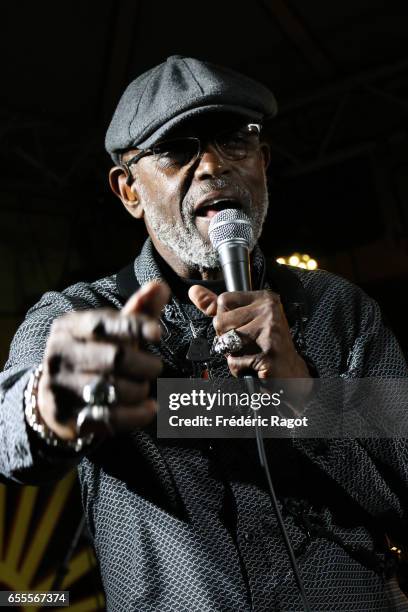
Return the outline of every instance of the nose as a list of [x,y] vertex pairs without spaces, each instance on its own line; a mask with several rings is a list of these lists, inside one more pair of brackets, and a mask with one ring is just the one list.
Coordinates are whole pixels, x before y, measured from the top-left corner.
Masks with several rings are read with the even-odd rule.
[[195,171],[195,178],[199,180],[205,180],[225,175],[230,173],[230,166],[228,160],[223,157],[211,143],[205,145],[202,151],[197,165]]

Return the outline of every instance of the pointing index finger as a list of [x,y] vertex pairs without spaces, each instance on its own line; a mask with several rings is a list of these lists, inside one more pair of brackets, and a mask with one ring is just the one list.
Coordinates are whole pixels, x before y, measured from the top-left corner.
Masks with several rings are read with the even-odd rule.
[[130,297],[121,311],[121,315],[142,314],[148,315],[158,319],[163,308],[170,298],[170,288],[166,283],[159,281],[153,281],[144,285],[135,293]]

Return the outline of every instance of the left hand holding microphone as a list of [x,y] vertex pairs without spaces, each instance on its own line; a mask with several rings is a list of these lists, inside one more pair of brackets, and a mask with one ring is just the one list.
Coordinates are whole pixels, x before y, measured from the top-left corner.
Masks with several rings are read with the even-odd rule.
[[233,376],[238,377],[241,372],[250,369],[254,371],[260,379],[275,378],[279,379],[288,378],[311,378],[307,365],[294,346],[289,327],[279,295],[269,290],[226,292],[218,296],[208,289],[199,285],[195,285],[189,289],[189,297],[196,307],[205,314],[213,317],[213,324],[218,338],[234,329],[241,340],[241,349],[236,353],[227,355],[228,366]]

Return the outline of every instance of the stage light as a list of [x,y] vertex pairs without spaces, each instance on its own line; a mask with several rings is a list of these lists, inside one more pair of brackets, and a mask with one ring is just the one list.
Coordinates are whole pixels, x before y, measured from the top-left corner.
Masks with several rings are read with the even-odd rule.
[[298,255],[296,254],[292,254],[294,255],[290,256],[288,261],[290,266],[298,266],[300,262],[300,259]]
[[284,265],[289,265],[303,269],[314,270],[318,268],[318,264],[317,260],[313,258],[308,254],[301,254],[296,252],[291,255],[285,257],[281,256],[276,259],[277,263]]

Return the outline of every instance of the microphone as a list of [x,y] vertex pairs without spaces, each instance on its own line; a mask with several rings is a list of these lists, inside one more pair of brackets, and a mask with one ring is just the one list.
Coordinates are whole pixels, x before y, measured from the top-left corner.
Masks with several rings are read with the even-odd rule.
[[[250,291],[252,287],[249,260],[249,246],[253,239],[253,231],[251,222],[248,216],[240,210],[234,209],[224,209],[216,214],[211,220],[209,226],[209,237],[212,245],[217,251],[222,268],[227,291]],[[248,391],[253,394],[256,390],[255,375],[252,369],[246,369],[238,376],[244,380]]]
[[[253,231],[250,219],[243,211],[235,209],[224,209],[216,214],[210,221],[209,230],[209,237],[212,245],[217,251],[222,268],[227,291],[251,291],[251,279],[249,259],[249,245],[253,238]],[[252,369],[241,372],[240,376],[246,380],[247,387],[254,393],[255,386]]]
[[214,215],[209,224],[209,236],[212,246],[216,249],[223,270],[223,274],[227,291],[251,291],[251,279],[249,259],[249,246],[253,239],[253,232],[251,222],[248,216],[240,210],[230,208],[221,211]]

